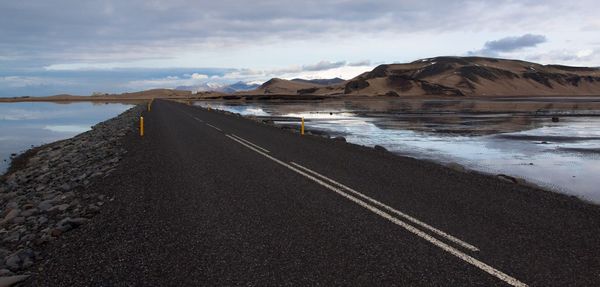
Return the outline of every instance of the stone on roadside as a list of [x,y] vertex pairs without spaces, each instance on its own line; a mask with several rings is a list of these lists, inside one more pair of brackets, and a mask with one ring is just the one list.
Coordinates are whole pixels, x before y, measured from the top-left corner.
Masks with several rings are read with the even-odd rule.
[[33,264],[34,254],[32,250],[28,249],[22,249],[12,254],[5,259],[5,265],[12,271],[17,271],[21,269],[29,267]]
[[0,221],[0,225],[3,225],[9,222],[15,218],[19,215],[20,211],[19,209],[14,208],[8,212],[2,221]]
[[69,204],[59,204],[61,205],[54,206],[47,211],[50,212],[57,211],[57,210],[62,212],[63,211],[67,210],[70,206]]
[[72,218],[68,217],[63,219],[57,223],[57,226],[62,226],[69,225],[73,227],[77,227],[87,222],[89,220],[85,218]]
[[44,200],[38,204],[38,208],[42,211],[47,211],[53,207],[53,200]]
[[387,152],[387,149],[382,146],[378,145],[376,145],[375,144],[374,149],[378,151]]
[[0,277],[0,286],[5,287],[3,286],[9,287],[7,286],[12,286],[27,279],[30,276],[28,275],[16,275],[14,276]]
[[[3,277],[13,275],[13,273],[8,269],[0,269],[0,277]],[[1,284],[0,286],[2,286]]]
[[32,209],[27,209],[23,211],[21,211],[20,216],[24,217],[28,217],[37,214],[39,210],[36,208],[30,208]]

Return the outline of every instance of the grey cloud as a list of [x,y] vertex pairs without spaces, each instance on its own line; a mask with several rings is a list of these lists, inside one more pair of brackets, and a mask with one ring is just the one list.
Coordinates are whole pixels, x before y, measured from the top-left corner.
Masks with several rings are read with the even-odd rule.
[[369,60],[363,60],[361,61],[348,63],[348,66],[369,66],[371,65],[371,61]]
[[572,50],[566,49],[564,50],[554,50],[547,52],[539,54],[534,54],[526,56],[525,59],[532,61],[539,61],[547,63],[553,63],[557,62],[568,63],[573,63],[579,65],[590,66],[590,61],[594,61],[595,59],[600,58],[600,49],[586,50]]
[[[83,61],[130,60],[152,58],[168,58],[179,53],[183,49],[193,50],[202,43],[220,43],[227,45],[254,43],[269,38],[288,40],[293,38],[305,39],[323,35],[340,35],[351,36],[355,34],[386,31],[412,33],[421,31],[440,30],[472,29],[483,23],[490,27],[518,26],[525,21],[543,22],[547,12],[560,10],[562,1],[552,0],[541,2],[530,0],[516,2],[508,0],[490,0],[474,2],[469,0],[446,1],[426,0],[419,1],[398,0],[367,1],[363,0],[327,1],[312,0],[302,1],[283,0],[277,1],[268,0],[246,1],[225,0],[217,1],[185,1],[181,0],[159,1],[133,0],[129,1],[109,0],[74,1],[65,0],[47,1],[0,1],[0,55],[13,58],[26,57],[29,61],[50,64]],[[494,14],[498,7],[510,7],[509,12]]]
[[537,46],[539,44],[546,42],[546,37],[543,35],[526,34],[518,37],[508,37],[493,41],[486,42],[484,46],[484,50],[496,52],[509,52],[524,48]]
[[345,61],[334,62],[326,61],[321,61],[317,63],[312,65],[304,65],[303,68],[304,71],[319,71],[332,69],[342,67],[346,65]]
[[543,43],[547,41],[546,37],[544,35],[526,34],[521,36],[507,37],[497,40],[490,41],[486,42],[483,48],[479,50],[475,51],[471,51],[467,54],[472,55],[477,55],[494,56],[500,53],[511,52],[526,48],[535,47],[539,44]]

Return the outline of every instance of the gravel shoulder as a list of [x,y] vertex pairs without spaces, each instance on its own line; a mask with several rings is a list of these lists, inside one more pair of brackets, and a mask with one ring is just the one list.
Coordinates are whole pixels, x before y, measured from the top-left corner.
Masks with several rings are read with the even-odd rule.
[[127,152],[122,144],[121,138],[135,130],[134,121],[143,111],[143,106],[136,106],[113,118],[95,125],[91,130],[68,139],[33,148],[14,158],[9,169],[0,178],[0,286],[10,285],[26,278],[35,262],[43,258],[41,251],[49,242],[58,241],[66,233],[86,223],[99,211],[106,201],[112,200],[101,193],[89,192],[89,188],[94,182],[111,174]]

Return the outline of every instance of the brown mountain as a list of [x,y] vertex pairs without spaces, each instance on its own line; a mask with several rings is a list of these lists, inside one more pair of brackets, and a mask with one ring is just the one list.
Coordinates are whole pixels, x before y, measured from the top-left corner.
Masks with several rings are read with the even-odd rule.
[[344,88],[344,94],[367,95],[389,95],[410,96],[433,95],[466,96],[516,96],[559,95],[600,95],[600,69],[596,68],[561,66],[557,65],[542,65],[525,61],[475,57],[439,57],[420,60],[411,63],[382,65],[349,81]]
[[334,85],[342,83],[346,81],[346,80],[336,77],[337,78],[327,79],[312,79],[310,80],[298,78],[292,79],[292,81],[307,83],[321,85]]

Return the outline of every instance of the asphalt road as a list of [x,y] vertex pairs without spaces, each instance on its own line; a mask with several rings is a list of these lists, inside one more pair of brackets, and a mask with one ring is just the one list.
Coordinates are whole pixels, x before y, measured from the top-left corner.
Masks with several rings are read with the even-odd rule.
[[116,197],[89,223],[46,247],[46,259],[28,284],[34,286],[143,286],[276,285],[517,286],[600,286],[600,208],[566,196],[511,184],[492,177],[455,171],[435,164],[315,136],[304,136],[239,117],[167,101],[155,101],[151,112],[145,113],[146,133],[143,138],[133,134],[126,137],[128,154],[114,174],[93,184],[95,191]]

